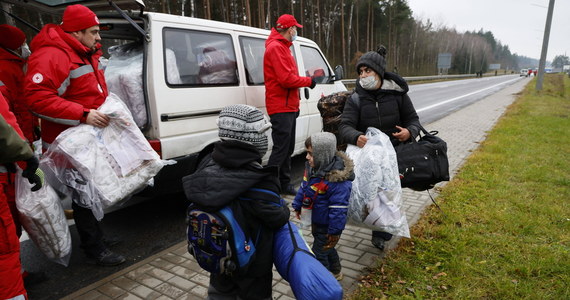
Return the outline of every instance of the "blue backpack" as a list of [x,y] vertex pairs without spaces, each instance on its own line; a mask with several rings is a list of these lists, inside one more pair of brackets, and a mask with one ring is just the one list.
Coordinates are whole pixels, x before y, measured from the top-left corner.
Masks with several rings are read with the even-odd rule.
[[187,213],[187,228],[188,250],[190,254],[194,256],[200,266],[204,269],[211,273],[218,274],[242,274],[246,273],[249,266],[254,259],[256,250],[254,241],[252,238],[242,226],[243,222],[243,215],[234,211],[231,205],[226,206],[219,210],[214,212],[207,212],[199,208],[192,203],[188,208]]

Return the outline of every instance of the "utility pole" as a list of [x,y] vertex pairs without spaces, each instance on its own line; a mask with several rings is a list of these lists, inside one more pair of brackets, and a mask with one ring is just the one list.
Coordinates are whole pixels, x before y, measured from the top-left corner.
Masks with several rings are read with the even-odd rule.
[[542,47],[541,56],[539,63],[538,78],[537,77],[536,90],[541,92],[543,82],[545,65],[550,33],[552,19],[554,4],[555,0],[550,0],[548,10],[546,22],[544,35]]

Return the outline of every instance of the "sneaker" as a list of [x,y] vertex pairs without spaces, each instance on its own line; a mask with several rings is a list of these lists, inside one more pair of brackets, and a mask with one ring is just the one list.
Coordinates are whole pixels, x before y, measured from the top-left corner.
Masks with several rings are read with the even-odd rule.
[[288,184],[282,191],[282,194],[289,195],[293,195],[294,197],[297,193],[297,191],[292,184]]
[[96,257],[91,257],[90,263],[94,263],[98,265],[105,266],[113,266],[121,264],[125,262],[127,260],[121,255],[117,254],[113,252],[108,249],[106,249]]
[[344,277],[342,272],[340,272],[336,274],[333,273],[334,276],[337,281],[341,281]]
[[372,237],[371,243],[377,248],[382,251],[384,250],[385,246],[385,240],[383,238],[379,237]]

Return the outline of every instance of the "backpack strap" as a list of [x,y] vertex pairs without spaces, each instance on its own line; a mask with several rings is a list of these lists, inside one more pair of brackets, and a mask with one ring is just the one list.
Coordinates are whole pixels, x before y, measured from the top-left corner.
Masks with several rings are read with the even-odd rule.
[[312,253],[306,250],[299,247],[292,228],[291,223],[289,220],[287,223],[291,239],[294,247],[293,254],[290,258],[287,267],[287,276],[289,279],[289,274],[290,268],[292,264],[293,259],[296,253],[301,252],[303,252],[313,257],[316,257]]

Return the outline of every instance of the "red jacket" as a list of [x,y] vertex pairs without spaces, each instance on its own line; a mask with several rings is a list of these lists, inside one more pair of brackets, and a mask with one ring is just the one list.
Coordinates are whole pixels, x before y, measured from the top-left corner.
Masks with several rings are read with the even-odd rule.
[[32,41],[30,46],[32,53],[28,61],[28,68],[24,82],[25,97],[30,109],[42,119],[42,140],[47,143],[52,143],[59,133],[68,128],[83,123],[90,109],[97,109],[106,99],[108,92],[104,77],[104,71],[99,65],[99,59],[102,54],[100,50],[91,56],[90,49],[62,30],[58,25],[48,23]]
[[266,48],[264,56],[264,75],[266,91],[266,107],[269,115],[286,112],[295,112],[299,111],[299,103],[300,101],[298,88],[311,86],[311,78],[300,76],[298,70],[296,63],[289,47],[293,44],[286,39],[273,28],[270,35],[266,41],[265,46]]
[[[9,202],[14,200],[11,192],[4,189],[7,188],[13,188],[13,183],[8,183],[8,175],[4,172],[0,172],[0,299],[7,299],[26,294],[21,274],[20,253],[20,243],[18,237],[16,228],[10,207]],[[2,95],[0,95],[0,113],[9,125],[19,133],[20,137],[24,138],[16,122],[16,118],[10,111],[7,103]],[[8,149],[0,148],[0,151],[15,151],[15,149]],[[2,132],[3,136],[7,132]],[[14,155],[14,152],[9,153]]]
[[0,47],[0,92],[2,93],[9,105],[11,110],[17,118],[18,124],[24,133],[25,137],[31,142],[34,141],[34,135],[33,128],[39,126],[39,123],[36,117],[30,112],[23,96],[22,84],[24,79],[24,75],[23,68],[25,64],[25,60],[6,50]]

